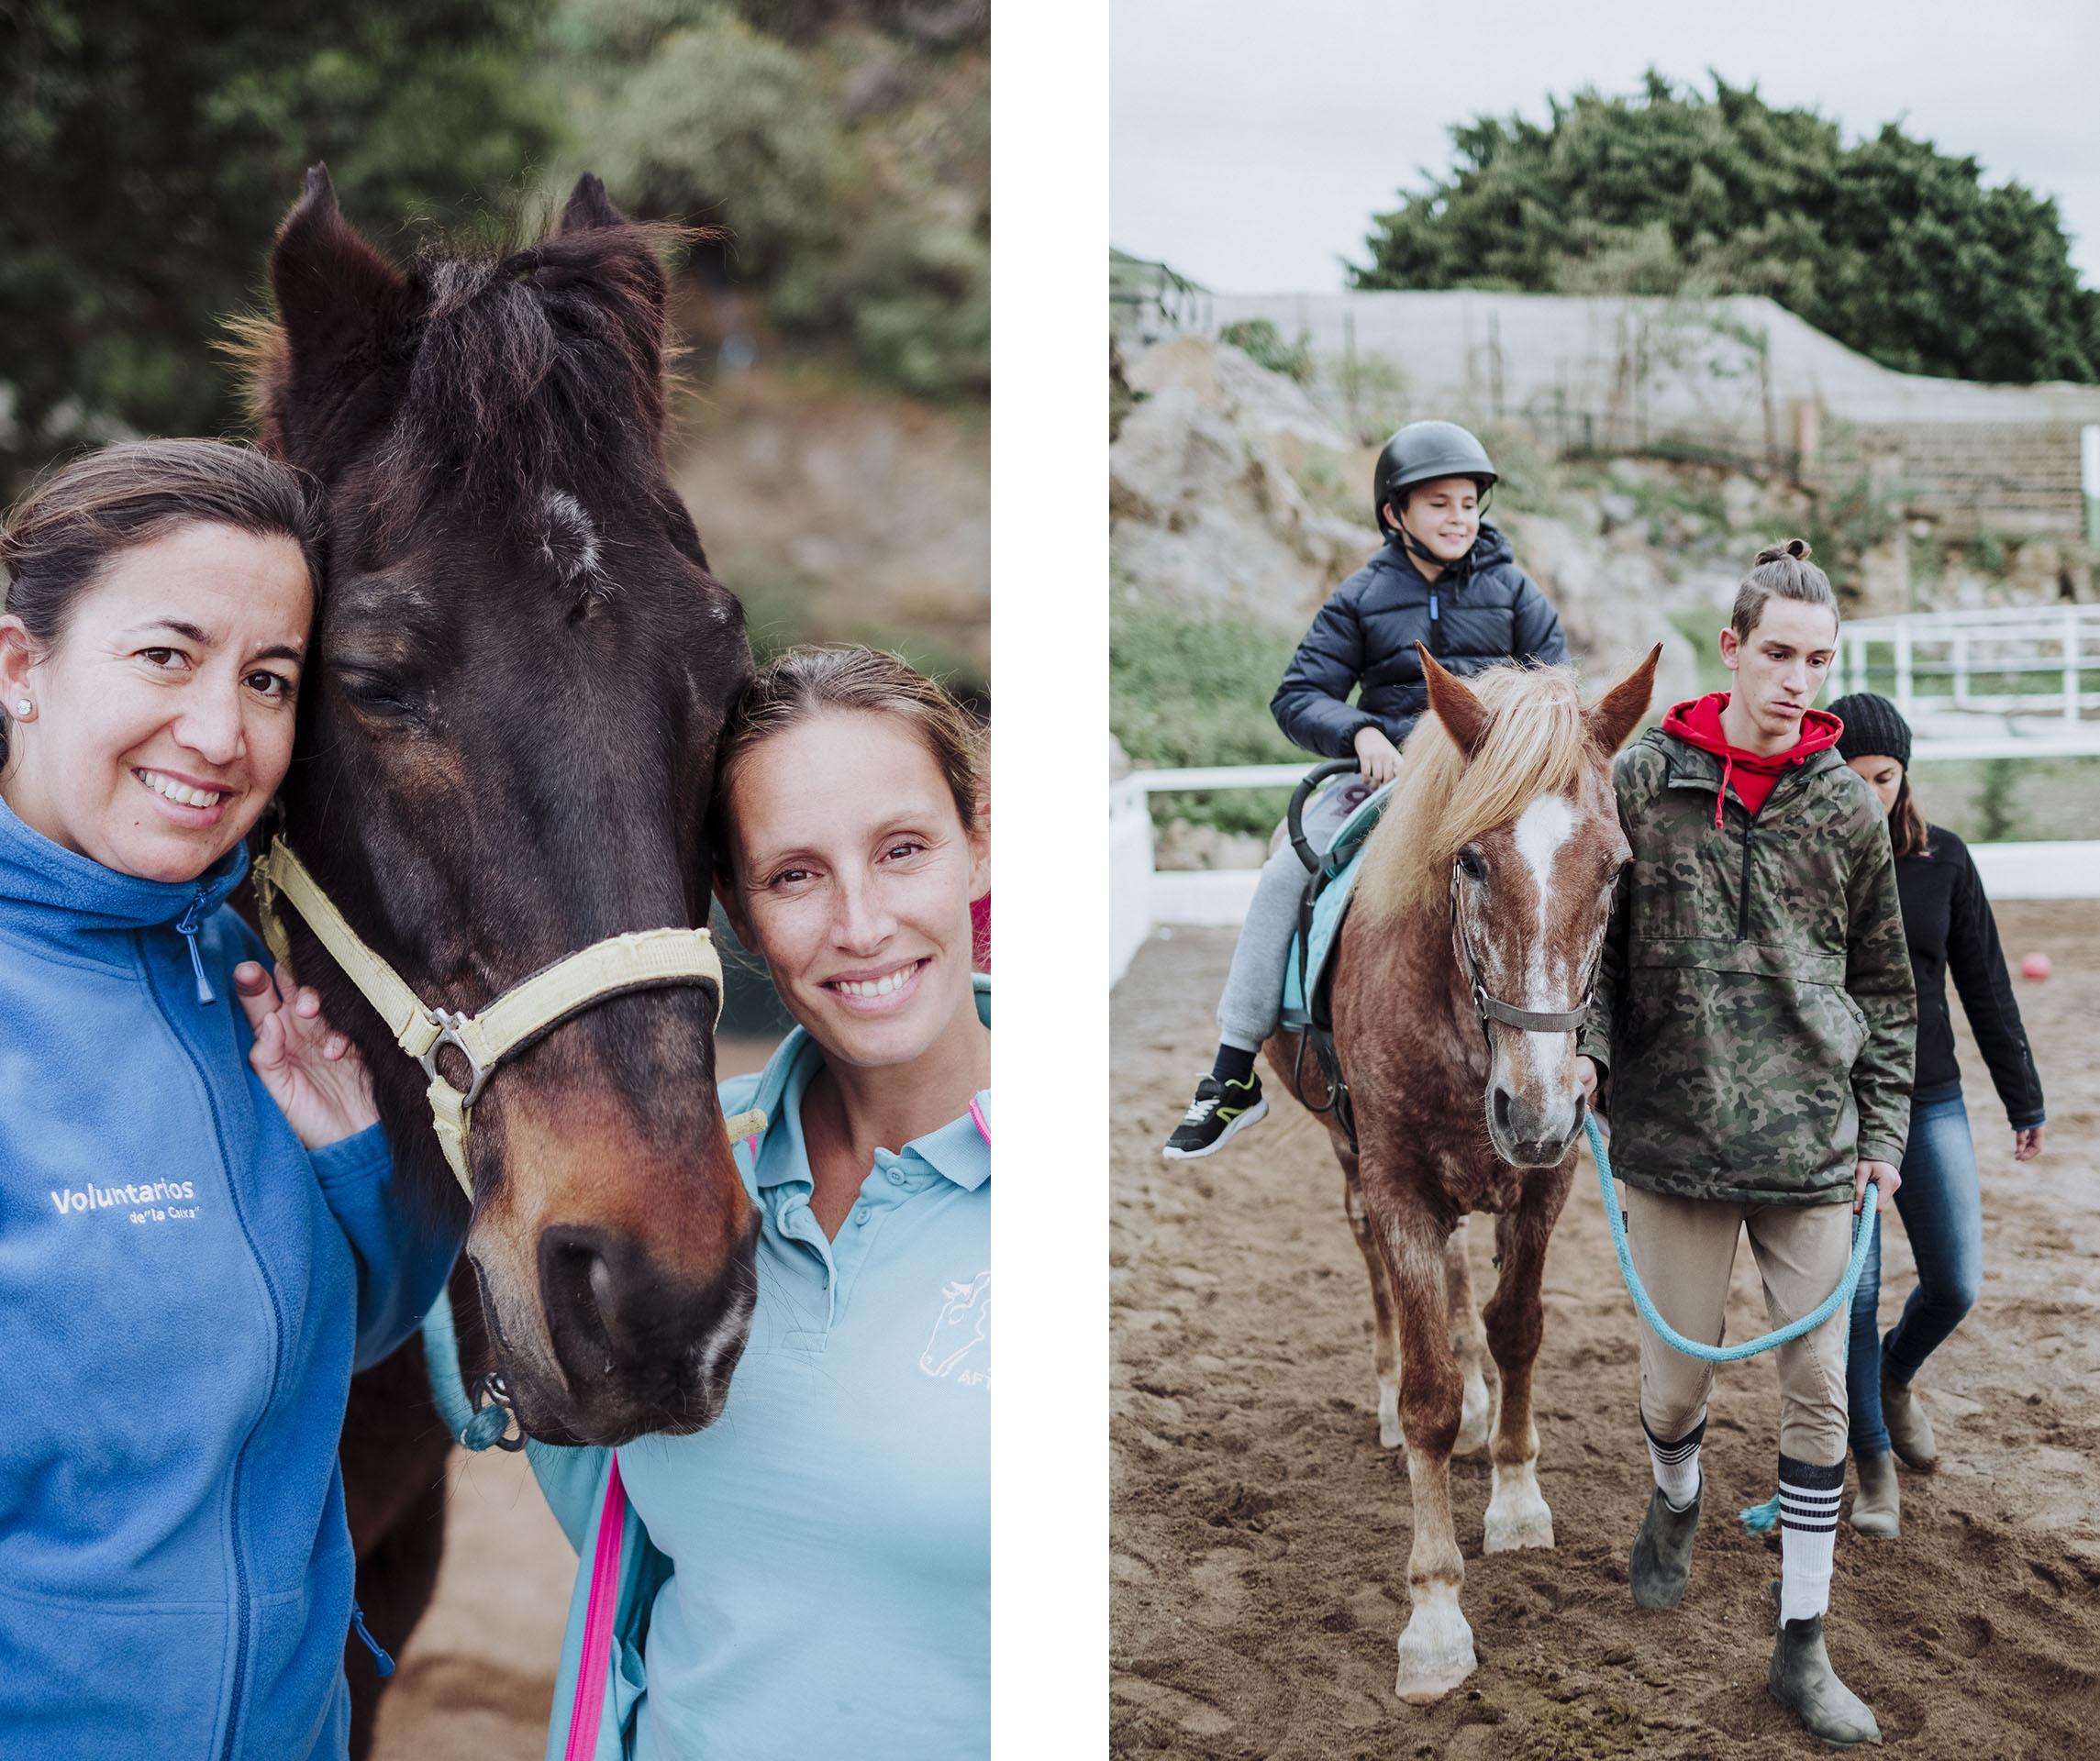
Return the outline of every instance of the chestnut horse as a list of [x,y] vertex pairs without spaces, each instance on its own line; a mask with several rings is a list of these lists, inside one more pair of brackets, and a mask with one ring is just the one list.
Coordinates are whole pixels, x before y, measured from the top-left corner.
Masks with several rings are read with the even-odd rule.
[[[332,526],[328,582],[318,608],[293,764],[281,798],[283,835],[357,933],[430,1005],[471,1013],[556,959],[620,932],[706,924],[711,871],[706,826],[719,731],[751,668],[739,602],[717,581],[665,470],[664,278],[650,229],[628,223],[587,175],[546,238],[483,258],[434,248],[405,272],[352,230],[319,166],[280,228],[269,266],[278,321],[248,327],[244,352],[264,447],[319,481]],[[499,1374],[521,1429],[546,1441],[604,1444],[704,1427],[720,1412],[755,1302],[756,1215],[735,1168],[716,1095],[713,992],[691,983],[600,999],[500,1066],[477,1101],[467,1152],[472,1213],[439,1152],[422,1071],[294,913],[292,962],[367,1060],[399,1172],[464,1234],[472,1283],[455,1278],[463,1354]],[[361,1558],[360,1589],[379,1641],[398,1646],[429,1595],[440,1544],[445,1437],[412,1347],[355,1387],[345,1442],[346,1501]],[[376,1680],[352,1645],[358,1751],[369,1744]]]
[[[1584,1108],[1575,1071],[1575,1029],[1594,974],[1618,872],[1631,854],[1618,822],[1609,762],[1648,707],[1659,649],[1594,706],[1584,709],[1570,669],[1494,668],[1462,682],[1421,649],[1430,706],[1407,741],[1394,791],[1369,842],[1333,956],[1332,1013],[1338,1058],[1352,1100],[1356,1143],[1327,1114],[1345,1179],[1345,1208],[1372,1277],[1382,1443],[1406,1443],[1414,1508],[1409,1621],[1398,1642],[1400,1698],[1428,1704],[1459,1685],[1476,1667],[1471,1632],[1458,1604],[1463,1572],[1450,1511],[1449,1462],[1455,1446],[1490,1442],[1491,1409],[1478,1341],[1483,1331],[1499,1377],[1499,1411],[1492,1415],[1493,1492],[1484,1521],[1486,1551],[1553,1545],[1551,1514],[1538,1488],[1530,1379],[1542,1332],[1541,1284],[1547,1242],[1571,1187]],[[1483,1312],[1473,1312],[1463,1224],[1472,1212],[1495,1213],[1498,1286]],[[1329,1099],[1309,1059],[1297,1084],[1298,1036],[1281,1033],[1267,1043],[1268,1059],[1298,1099],[1318,1108]]]

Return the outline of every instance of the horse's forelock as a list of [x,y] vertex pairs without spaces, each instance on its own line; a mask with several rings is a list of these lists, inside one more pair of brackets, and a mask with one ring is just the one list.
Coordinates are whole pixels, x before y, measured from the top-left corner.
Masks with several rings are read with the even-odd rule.
[[[663,273],[657,254],[680,235],[677,228],[626,222],[551,235],[534,243],[472,254],[440,241],[420,252],[405,313],[410,360],[399,404],[369,456],[363,503],[384,512],[385,526],[396,535],[419,522],[435,490],[463,495],[485,511],[534,515],[545,487],[630,482],[661,470],[667,400]],[[271,319],[236,320],[220,349],[233,358],[266,446],[278,446],[293,426],[294,386],[285,330]],[[356,459],[302,459],[295,461],[333,478]]]
[[1515,821],[1532,802],[1546,794],[1572,795],[1597,758],[1586,728],[1578,684],[1572,668],[1526,665],[1492,668],[1464,681],[1488,712],[1487,732],[1470,760],[1465,759],[1432,713],[1425,713],[1405,744],[1400,770],[1388,807],[1367,844],[1354,907],[1375,925],[1440,904],[1449,884],[1449,869],[1460,848],[1489,830]]

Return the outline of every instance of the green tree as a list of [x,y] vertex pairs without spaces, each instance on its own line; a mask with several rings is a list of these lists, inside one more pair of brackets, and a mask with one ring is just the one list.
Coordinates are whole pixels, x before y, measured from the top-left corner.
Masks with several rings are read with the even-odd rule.
[[1987,189],[1975,160],[1946,155],[1892,124],[1848,147],[1837,125],[1812,110],[1779,108],[1715,76],[1711,97],[1650,71],[1639,94],[1606,97],[1591,89],[1550,103],[1548,123],[1484,116],[1453,127],[1454,167],[1374,219],[1365,264],[1350,266],[1358,288],[1494,288],[1533,291],[1767,294],[1852,348],[1898,371],[2002,381],[2100,380],[2100,294],[2079,284],[2054,202],[2013,183]]
[[553,35],[573,92],[571,113],[582,149],[617,194],[642,214],[721,227],[724,239],[703,251],[723,279],[756,294],[772,324],[804,338],[842,340],[861,371],[921,395],[981,399],[988,393],[990,334],[989,79],[987,21],[980,9],[900,5],[862,7],[830,0],[563,0]]
[[559,109],[530,74],[548,0],[362,0],[351,6],[309,0],[210,0],[173,8],[147,0],[15,0],[0,7],[0,167],[8,194],[0,206],[0,476],[11,476],[72,443],[123,431],[221,432],[239,424],[229,373],[210,349],[228,315],[260,301],[268,244],[309,162],[327,161],[349,213],[379,238],[405,219],[494,226],[515,203],[520,178],[557,138]]

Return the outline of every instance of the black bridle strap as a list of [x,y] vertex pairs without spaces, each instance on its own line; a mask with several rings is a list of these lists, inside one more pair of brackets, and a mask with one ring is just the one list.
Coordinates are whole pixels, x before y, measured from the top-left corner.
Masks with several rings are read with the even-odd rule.
[[1482,1016],[1528,1031],[1545,1033],[1572,1033],[1579,1030],[1588,1014],[1587,1004],[1572,1011],[1559,1013],[1540,1013],[1517,1009],[1487,995],[1476,986],[1473,999]]
[[1594,975],[1584,988],[1580,1004],[1572,1011],[1551,1013],[1526,1011],[1502,1002],[1487,993],[1458,902],[1458,870],[1454,868],[1450,890],[1453,935],[1485,1036],[1490,1019],[1529,1032],[1566,1034],[1578,1032],[1586,1018],[1594,991]]

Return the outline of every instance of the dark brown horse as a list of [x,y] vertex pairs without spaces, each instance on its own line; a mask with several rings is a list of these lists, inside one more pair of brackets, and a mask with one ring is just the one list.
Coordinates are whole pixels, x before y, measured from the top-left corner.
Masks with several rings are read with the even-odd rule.
[[[1570,1024],[1587,999],[1619,869],[1628,858],[1610,776],[1610,757],[1647,710],[1659,651],[1588,710],[1568,669],[1494,669],[1463,683],[1422,652],[1431,707],[1408,739],[1394,792],[1369,844],[1334,956],[1333,1016],[1338,1055],[1353,1100],[1357,1148],[1329,1116],[1349,1218],[1372,1275],[1383,1442],[1406,1445],[1416,1520],[1408,1571],[1412,1615],[1399,1640],[1398,1695],[1416,1704],[1439,1700],[1473,1671],[1475,1653],[1458,1598],[1464,1573],[1450,1512],[1449,1459],[1459,1444],[1491,1440],[1493,1491],[1484,1520],[1486,1551],[1553,1545],[1551,1515],[1538,1488],[1530,1379],[1542,1332],[1541,1284],[1547,1243],[1571,1186],[1583,1108]],[[1498,1286],[1483,1313],[1474,1314],[1462,1233],[1472,1212],[1495,1213]],[[1298,1065],[1296,1036],[1277,1035],[1266,1052],[1288,1086]],[[1499,1379],[1499,1411],[1493,1412],[1478,1357],[1482,1326]],[[1323,1106],[1328,1098],[1309,1061],[1298,1099]]]
[[[247,339],[263,444],[320,480],[333,525],[330,563],[283,800],[283,835],[361,936],[431,1005],[470,1013],[557,958],[620,931],[706,923],[710,869],[706,827],[718,732],[750,669],[739,602],[717,582],[664,469],[664,280],[650,231],[627,222],[586,176],[547,238],[479,259],[433,250],[404,272],[351,229],[319,167],[281,227],[269,267],[278,319]],[[464,1254],[482,1301],[461,1316],[463,1350],[486,1350],[525,1431],[550,1441],[604,1443],[704,1426],[720,1411],[755,1299],[755,1217],[733,1163],[716,1098],[713,997],[690,984],[603,1000],[499,1068],[475,1106],[468,1154],[473,1200]],[[411,1350],[358,1386],[343,1453],[362,1591],[381,1641],[400,1644],[435,1578],[445,1438]],[[422,1073],[294,914],[293,964],[368,1060],[397,1164],[439,1214],[464,1205],[436,1145]],[[372,1677],[353,1646],[360,1747],[369,1741]]]

